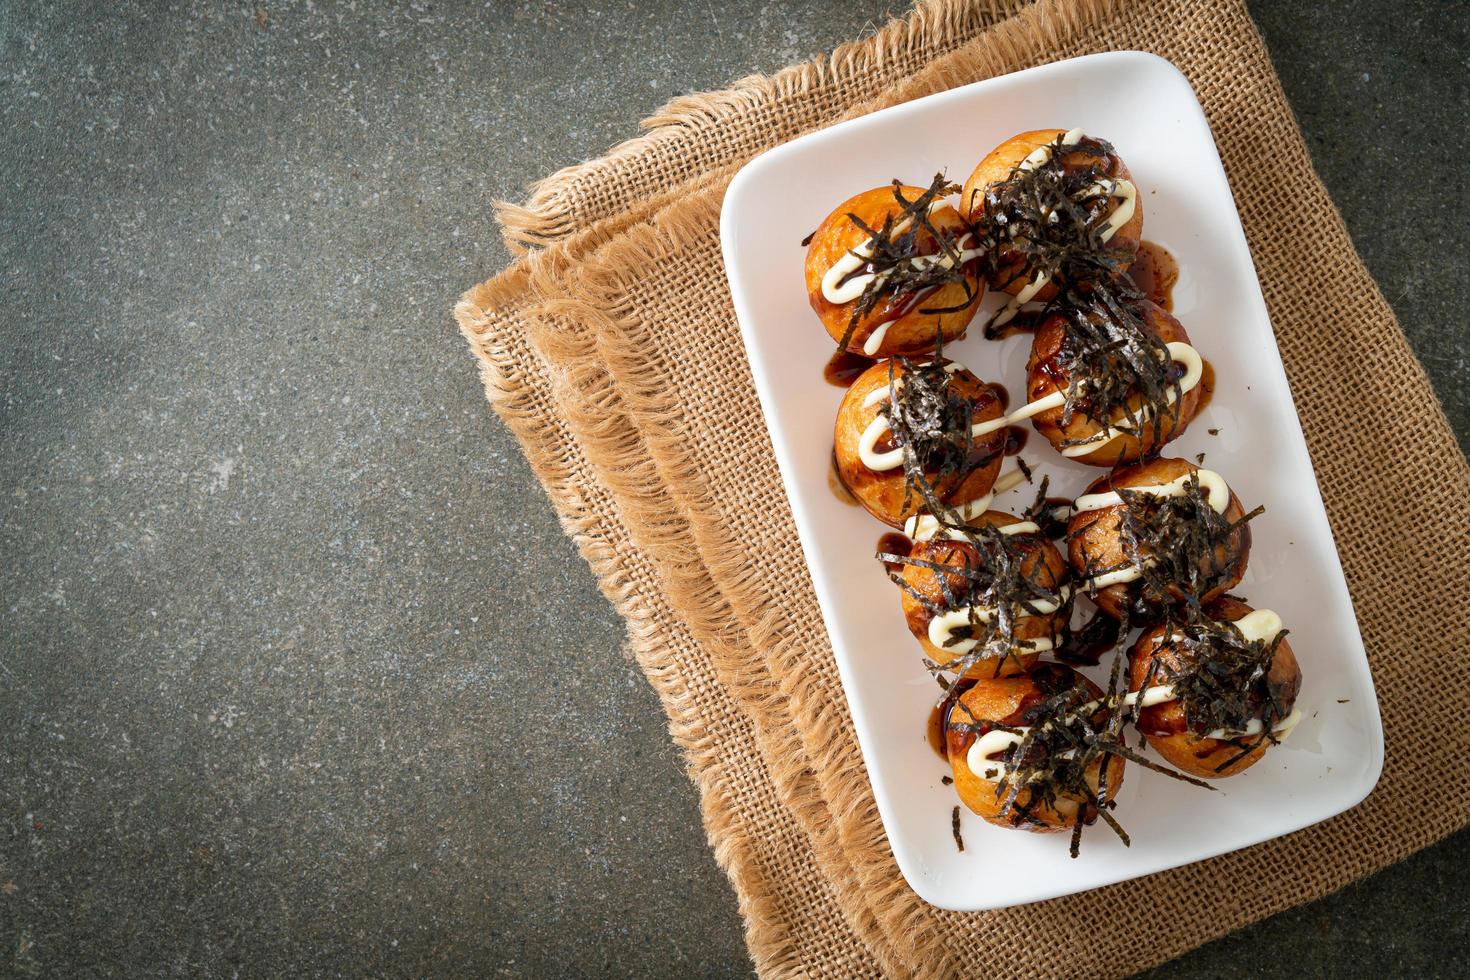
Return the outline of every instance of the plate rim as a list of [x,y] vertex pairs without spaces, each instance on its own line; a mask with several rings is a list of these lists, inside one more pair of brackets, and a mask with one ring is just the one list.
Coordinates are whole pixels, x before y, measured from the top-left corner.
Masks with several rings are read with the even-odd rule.
[[[1380,706],[1372,669],[1309,448],[1234,195],[1209,122],[1187,77],[1170,61],[1145,51],[1111,51],[1065,59],[948,89],[810,132],[763,152],[745,164],[730,181],[719,214],[722,257],[752,377],[805,560],[829,638],[864,763],[889,845],[908,885],[930,905],[956,911],[976,911],[1015,906],[1109,886],[1258,845],[1333,818],[1360,805],[1381,779],[1385,750]],[[858,669],[835,638],[843,631],[833,625],[834,613],[810,556],[821,547],[808,521],[801,519],[793,448],[773,430],[772,407],[780,401],[764,363],[766,347],[748,300],[750,287],[741,280],[739,256],[743,243],[739,222],[731,219],[750,189],[770,169],[825,140],[881,126],[925,108],[970,99],[988,89],[1021,84],[1068,71],[1131,67],[1165,75],[1173,86],[1181,84],[1208,144],[1209,158],[1229,196],[1235,220],[1210,231],[1231,236],[1230,250],[1242,259],[1255,284],[1242,297],[1264,324],[1268,347],[1261,350],[1256,370],[1274,370],[1296,424],[1284,427],[1291,452],[1300,455],[1312,477],[1307,506],[1324,531],[1336,572],[1328,586],[1338,593],[1349,615],[1357,649],[1342,659],[1361,668],[1364,682],[1373,696],[1359,707],[1371,754],[1362,775],[1336,808],[1287,822],[1250,841],[1213,848],[1206,846],[1175,859],[1169,857],[1125,869],[1126,873],[1107,882],[1053,883],[1047,888],[1019,889],[1005,898],[957,903],[933,890],[934,881],[915,867],[922,861],[892,827],[903,822],[891,809],[890,793],[864,737],[868,708],[854,676]]]

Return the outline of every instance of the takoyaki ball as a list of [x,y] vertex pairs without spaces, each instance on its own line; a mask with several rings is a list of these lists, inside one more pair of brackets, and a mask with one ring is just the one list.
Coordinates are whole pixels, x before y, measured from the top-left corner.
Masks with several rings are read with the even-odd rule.
[[[979,680],[951,707],[946,722],[946,752],[952,768],[955,790],[963,803],[988,822],[1000,826],[1047,832],[1070,830],[1077,822],[1079,806],[1088,805],[1082,823],[1093,824],[1098,814],[1080,788],[1084,784],[1094,796],[1106,803],[1114,798],[1123,780],[1124,762],[1119,756],[1095,753],[1085,766],[1060,758],[1056,772],[1079,778],[1051,781],[1056,797],[1049,803],[1035,790],[1048,781],[1040,780],[1020,790],[1008,810],[1005,805],[1010,789],[1003,784],[1006,744],[989,754],[978,772],[971,766],[971,747],[996,725],[1028,727],[1045,722],[1038,714],[1049,699],[1064,691],[1080,688],[1074,702],[1079,708],[1103,698],[1100,688],[1065,665],[1047,663],[1021,676]],[[1107,723],[1108,713],[1100,704],[1086,714],[1094,731]],[[1026,759],[1027,764],[1046,765],[1046,745],[1032,745],[1035,757]],[[1104,767],[1108,768],[1105,790],[1100,790]]]
[[[1036,614],[1015,603],[1010,637],[1016,642],[1008,654],[982,659],[970,666],[963,676],[976,679],[1015,675],[1031,668],[1065,628],[1069,607],[1063,587],[1067,576],[1066,563],[1056,548],[1038,533],[1017,533],[1001,538],[1009,550],[1005,564],[997,564],[988,550],[969,541],[940,537],[913,544],[909,558],[958,571],[942,571],[923,564],[905,564],[902,573],[901,603],[907,625],[927,656],[942,667],[971,652],[978,643],[995,636],[994,616],[981,626],[990,636],[971,637],[967,633],[976,628],[966,620],[953,624],[944,622],[944,613],[958,612],[972,606],[993,608],[995,592],[1012,593],[1023,590]],[[968,523],[974,528],[1002,528],[1021,523],[1021,518],[991,509]],[[988,569],[1000,578],[978,583],[958,570]]]
[[[923,187],[890,185],[863,192],[840,205],[823,221],[810,240],[805,265],[805,279],[810,304],[835,342],[846,340],[846,351],[876,358],[932,352],[940,338],[947,342],[963,335],[986,289],[980,275],[978,256],[963,252],[974,245],[972,232],[953,206],[942,203],[927,212],[927,221],[909,241],[904,238],[913,227],[913,217],[904,218],[905,202],[914,203],[927,193]],[[953,268],[953,258],[964,259],[952,273],[938,276],[942,281],[913,290],[901,289],[903,280],[913,281],[914,262],[945,263],[941,239],[950,254],[948,268]],[[873,231],[881,231],[889,218],[894,220],[892,239],[904,247],[880,249],[877,260],[859,253],[869,252],[870,234],[851,219],[854,215]],[[870,305],[854,320],[867,287],[878,283]],[[895,257],[909,264],[902,277],[894,277]]]
[[[983,234],[997,239],[1016,234],[1015,228],[1025,229],[988,194],[1015,178],[1026,179],[1015,170],[1030,156],[1068,133],[1062,129],[1044,129],[1017,134],[996,147],[974,169],[961,191],[961,211]],[[1058,161],[1050,157],[1037,168],[1061,167],[1064,176],[1078,185],[1072,199],[1080,203],[1101,199],[1101,195],[1084,196],[1087,188],[1096,186],[1094,181],[1083,182],[1090,172],[1104,179],[1132,183],[1131,173],[1118,155],[1096,139],[1083,135],[1079,143],[1063,148]],[[1110,196],[1088,226],[1110,219],[1120,208],[1131,207],[1133,212],[1107,240],[1108,251],[1121,260],[1115,271],[1121,273],[1138,253],[1143,223],[1143,206],[1136,189],[1130,199]],[[1031,283],[1037,270],[1018,249],[1004,249],[990,260],[990,286],[1015,295]],[[1075,222],[1050,221],[1045,229],[1049,238],[1066,233],[1078,238],[1078,246],[1086,244]],[[1038,301],[1049,301],[1057,295],[1059,282],[1049,281],[1029,297]],[[998,214],[1005,217],[1004,224],[995,220]],[[1064,247],[1070,243],[1059,240],[1055,243]]]
[[[904,457],[911,452],[940,502],[956,508],[987,495],[999,475],[1007,437],[1002,429],[973,440],[965,451],[965,426],[1000,418],[1004,411],[1002,397],[996,390],[963,367],[947,372],[939,364],[903,364],[896,360],[874,364],[856,379],[841,402],[835,423],[834,454],[839,478],[854,497],[877,519],[895,527],[927,507],[923,496],[906,474]],[[890,367],[899,393],[900,422],[919,423],[918,444],[908,447],[891,426]],[[878,436],[869,450],[864,452],[864,436],[871,427]],[[942,409],[944,418],[915,418],[915,414]]]
[[[1227,485],[1223,487],[1227,503],[1222,513],[1210,505],[1208,487],[1203,481],[1192,496],[1158,497],[1140,494],[1131,508],[1121,502],[1099,509],[1081,510],[1084,497],[1122,490],[1162,486],[1191,474],[1205,473],[1201,480],[1225,482],[1218,475],[1178,458],[1162,458],[1122,468],[1094,481],[1081,496],[1068,528],[1068,558],[1079,588],[1087,592],[1104,614],[1120,619],[1126,608],[1131,624],[1142,625],[1158,621],[1169,609],[1192,597],[1205,604],[1226,593],[1240,581],[1247,564],[1252,536],[1239,499]],[[1125,519],[1139,539],[1139,551],[1153,563],[1147,577],[1132,563],[1124,538]],[[1165,505],[1174,516],[1161,532],[1150,526],[1149,515],[1162,513]],[[1166,584],[1149,581],[1157,578],[1168,578]]]
[[[1207,737],[1212,729],[1200,720],[1191,725],[1189,708],[1183,700],[1170,700],[1141,708],[1136,725],[1153,748],[1170,764],[1189,774],[1204,778],[1221,778],[1237,774],[1257,763],[1273,742],[1257,734],[1224,738]],[[1129,652],[1129,690],[1138,692],[1147,680],[1151,689],[1169,685],[1170,671],[1179,671],[1198,655],[1187,649],[1175,624],[1162,624],[1143,633]],[[1288,641],[1283,637],[1275,647],[1268,671],[1250,683],[1242,701],[1263,729],[1267,705],[1274,701],[1272,729],[1278,729],[1293,710],[1302,680],[1301,672]],[[1235,623],[1256,612],[1250,605],[1226,596],[1203,608],[1205,618],[1215,623]],[[1287,735],[1286,729],[1277,732],[1278,741]]]
[[[1151,455],[1182,434],[1201,408],[1202,388],[1197,381],[1176,403],[1145,405],[1145,396],[1137,391],[1128,401],[1135,418],[1144,410],[1140,432],[1122,432],[1083,455],[1075,452],[1085,447],[1085,440],[1097,438],[1113,423],[1129,424],[1122,405],[1112,408],[1107,419],[1091,416],[1085,386],[1079,389],[1070,419],[1063,425],[1065,407],[1051,408],[1032,417],[1032,425],[1056,449],[1076,461],[1098,466],[1113,466],[1134,462]],[[1077,311],[1052,313],[1041,324],[1034,335],[1027,367],[1027,402],[1037,401],[1056,391],[1069,392],[1081,345],[1087,341],[1074,330],[1069,317],[1085,315]],[[1161,307],[1142,298],[1132,305],[1142,326],[1161,344],[1190,343],[1182,323]],[[1187,374],[1183,363],[1171,360],[1169,370],[1175,381]]]

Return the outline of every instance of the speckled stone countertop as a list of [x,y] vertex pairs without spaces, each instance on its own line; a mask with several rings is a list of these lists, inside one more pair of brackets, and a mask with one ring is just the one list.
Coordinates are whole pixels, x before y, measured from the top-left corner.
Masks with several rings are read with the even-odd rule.
[[[890,6],[873,0],[818,6],[769,2],[464,4],[54,4],[17,1],[0,6],[0,338],[0,974],[353,975],[367,973],[738,975],[749,971],[733,896],[705,845],[695,801],[653,695],[621,650],[623,628],[565,538],[509,435],[492,416],[448,311],[460,292],[508,263],[487,206],[555,168],[602,152],[669,96],[780,67],[861,32]],[[1467,366],[1467,10],[1459,2],[1252,3],[1322,175],[1421,357],[1463,441],[1470,436],[1470,370]],[[1199,950],[1168,967],[1169,976],[1454,974],[1470,942],[1470,833],[1461,833],[1377,877]],[[583,671],[542,670],[572,648]]]

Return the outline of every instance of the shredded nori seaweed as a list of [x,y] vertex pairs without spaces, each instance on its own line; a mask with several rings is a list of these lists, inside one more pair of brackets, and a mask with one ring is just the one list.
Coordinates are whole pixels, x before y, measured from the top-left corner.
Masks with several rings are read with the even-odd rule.
[[[1029,572],[1023,566],[1036,549],[1036,534],[1006,535],[998,527],[966,525],[959,512],[942,499],[941,487],[952,486],[1004,450],[1003,430],[978,445],[970,433],[975,404],[956,389],[943,357],[942,338],[937,338],[934,360],[921,364],[898,357],[889,362],[889,398],[881,409],[902,451],[906,490],[903,506],[907,511],[915,495],[940,528],[935,542],[943,542],[947,531],[958,535],[958,540],[948,541],[950,560],[942,562],[916,556],[881,553],[877,556],[890,567],[912,565],[934,572],[942,597],[937,604],[910,586],[898,571],[888,571],[890,578],[934,616],[968,607],[969,623],[951,632],[950,645],[973,638],[976,646],[944,666],[929,662],[930,670],[961,677],[977,663],[993,658],[997,675],[1007,662],[1017,658],[1016,622],[1025,615],[1037,615],[1040,601],[1059,605],[1052,622],[1064,630],[1071,611],[1071,589],[1064,589],[1065,570],[1059,578],[1045,562],[1034,562]],[[900,379],[893,366],[896,361],[905,370]],[[981,610],[994,612],[988,621],[980,617]],[[1060,644],[1061,636],[1052,636],[1053,644]]]
[[[1126,693],[1122,684],[1123,643],[1129,631],[1125,613],[1114,652],[1108,687],[1099,699],[1081,676],[1061,665],[1043,664],[1030,673],[1044,697],[1023,710],[1019,724],[1010,725],[974,717],[962,700],[954,707],[970,715],[970,721],[957,721],[952,710],[948,727],[980,735],[995,729],[1023,736],[1003,752],[995,796],[1003,801],[998,813],[1016,823],[1042,824],[1036,813],[1046,809],[1055,810],[1058,800],[1068,799],[1079,803],[1069,851],[1074,859],[1079,855],[1081,830],[1100,817],[1126,845],[1132,844],[1127,833],[1110,812],[1115,804],[1110,795],[1113,756],[1208,790],[1216,789],[1208,783],[1160,765],[1128,748],[1123,741],[1124,727],[1132,715],[1124,708]],[[1098,785],[1095,792],[1086,775],[1095,764],[1098,768]]]
[[1044,476],[1032,503],[1022,513],[1022,519],[1037,524],[1041,536],[1048,539],[1057,539],[1065,535],[1072,510],[1070,506],[1055,502],[1047,496],[1050,476]]
[[[985,189],[979,208],[970,207],[992,279],[1018,266],[1001,288],[1046,273],[1060,289],[1045,314],[1063,316],[1066,326],[1060,356],[1070,373],[1062,416],[1064,427],[1076,416],[1143,434],[1146,426],[1166,440],[1181,428],[1179,372],[1161,339],[1147,326],[1140,304],[1146,300],[1127,277],[1119,277],[1133,259],[1134,250],[1101,240],[1112,198],[1094,192],[1096,185],[1111,183],[1119,165],[1109,143],[1088,137],[1065,150],[1058,135],[1048,161],[1029,170],[1016,165],[1006,180]],[[1085,444],[1087,439],[1063,441],[1059,448]],[[994,339],[993,323],[985,330]]]
[[[938,540],[935,544],[948,550],[947,562],[915,556],[879,555],[883,560],[933,571],[942,597],[937,603],[915,589],[898,572],[889,572],[890,579],[935,617],[960,609],[969,609],[968,622],[952,631],[947,646],[974,639],[974,647],[945,664],[925,660],[931,672],[963,677],[974,665],[992,659],[997,677],[1004,666],[1020,657],[1016,632],[1019,621],[1026,616],[1050,616],[1058,634],[1064,628],[1070,613],[1072,597],[1061,577],[1043,562],[1035,562],[1028,571],[1024,566],[1036,548],[1035,534],[1007,535],[994,526],[959,527],[963,540]],[[1058,605],[1056,614],[1040,612],[1039,604],[1044,602]],[[1052,636],[1053,644],[1061,643],[1060,635]]]
[[1034,482],[1032,468],[1021,456],[1017,455],[1015,460],[1017,467],[1022,473],[1025,480],[1028,484]]

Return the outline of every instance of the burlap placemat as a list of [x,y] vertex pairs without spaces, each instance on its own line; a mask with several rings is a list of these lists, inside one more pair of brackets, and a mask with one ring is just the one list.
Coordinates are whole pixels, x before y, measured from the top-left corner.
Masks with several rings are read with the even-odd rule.
[[[1121,974],[1162,961],[1231,929],[1338,888],[1470,822],[1470,789],[1464,778],[1470,735],[1460,721],[1470,690],[1459,652],[1470,632],[1470,521],[1470,473],[1426,380],[1316,176],[1257,32],[1239,0],[972,2],[938,0],[826,60],[671,104],[646,135],[542,183],[527,206],[501,209],[508,242],[529,251],[512,269],[467,293],[455,314],[480,360],[490,402],[512,430],[609,598],[628,620],[632,649],[662,700],[701,796],[707,833],[736,890],[756,965],[769,975]],[[1199,93],[1227,167],[1292,384],[1377,680],[1388,743],[1384,777],[1368,801],[1338,819],[1239,853],[1082,895],[994,913],[950,914],[925,905],[901,881],[881,827],[749,376],[721,265],[717,213],[730,175],[755,153],[836,119],[1063,57],[1121,48],[1153,51],[1179,65]]]

